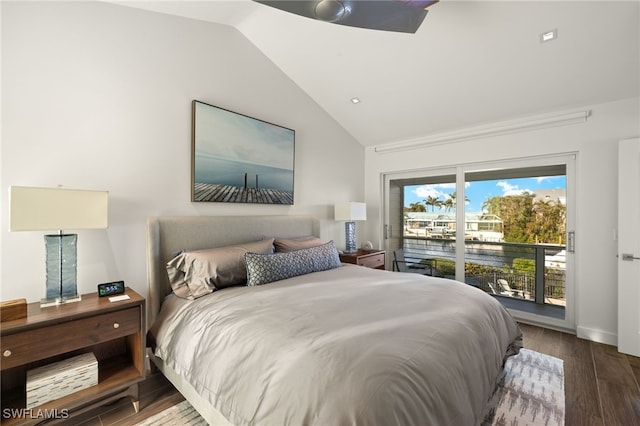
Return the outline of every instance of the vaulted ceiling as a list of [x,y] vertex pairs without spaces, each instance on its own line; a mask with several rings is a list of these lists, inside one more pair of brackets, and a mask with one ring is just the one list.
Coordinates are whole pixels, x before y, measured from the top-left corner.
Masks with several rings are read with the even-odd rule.
[[[640,1],[524,1],[442,0],[429,8],[429,14],[415,34],[368,30],[312,20],[247,0],[213,1],[124,1],[113,2],[139,8],[233,26],[241,32],[353,136],[363,145],[369,146],[414,139],[463,128],[557,111],[568,111],[581,106],[640,96]],[[541,43],[541,34],[557,29],[557,39]],[[356,104],[350,102],[355,96],[361,101]]]

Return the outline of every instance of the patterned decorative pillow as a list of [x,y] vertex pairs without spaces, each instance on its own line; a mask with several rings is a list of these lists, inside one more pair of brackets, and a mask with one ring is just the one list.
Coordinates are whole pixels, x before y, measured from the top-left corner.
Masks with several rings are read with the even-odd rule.
[[188,299],[195,299],[222,288],[247,283],[247,270],[244,263],[245,252],[273,253],[273,237],[262,240],[235,245],[199,250],[183,251],[167,263],[167,270],[170,283],[174,293],[180,297]]
[[270,254],[245,253],[245,262],[247,270],[247,285],[252,286],[265,284],[313,272],[322,271],[336,268],[341,265],[339,254],[333,241],[322,245],[293,251]]

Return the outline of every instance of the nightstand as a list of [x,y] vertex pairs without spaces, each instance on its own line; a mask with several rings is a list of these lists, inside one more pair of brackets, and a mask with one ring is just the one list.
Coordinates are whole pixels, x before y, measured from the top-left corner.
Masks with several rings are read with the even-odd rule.
[[[125,293],[130,299],[111,303],[108,297],[99,298],[96,293],[82,295],[82,301],[52,307],[40,308],[40,302],[28,304],[27,317],[0,323],[0,368],[2,376],[1,417],[2,425],[39,423],[48,418],[68,418],[126,396],[131,398],[136,412],[139,408],[138,383],[144,379],[145,317],[145,299],[130,288],[126,288]],[[26,405],[26,374],[28,370],[92,351],[98,362],[98,384],[41,405],[30,410],[24,410]]]
[[341,253],[340,258],[341,262],[348,263],[371,268],[385,270],[385,251],[381,250],[364,250],[360,249],[354,253]]

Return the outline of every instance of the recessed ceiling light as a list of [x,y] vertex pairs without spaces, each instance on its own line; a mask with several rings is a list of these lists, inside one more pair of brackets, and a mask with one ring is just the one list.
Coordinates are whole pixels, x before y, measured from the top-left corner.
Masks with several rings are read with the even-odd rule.
[[540,34],[540,42],[543,43],[551,41],[556,39],[557,37],[557,29],[552,29],[554,30],[547,31]]
[[356,97],[355,97],[351,99],[351,101],[353,104],[357,104],[360,103],[360,99]]

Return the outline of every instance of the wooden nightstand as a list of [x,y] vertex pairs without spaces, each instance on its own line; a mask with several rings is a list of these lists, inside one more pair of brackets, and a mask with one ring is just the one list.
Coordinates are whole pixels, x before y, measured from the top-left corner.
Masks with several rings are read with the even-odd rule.
[[340,262],[354,264],[371,268],[385,270],[385,251],[379,250],[364,250],[360,249],[354,253],[340,253]]
[[[126,288],[125,293],[130,299],[111,303],[108,297],[99,298],[96,293],[82,295],[82,301],[53,307],[41,308],[39,302],[29,304],[27,317],[0,323],[0,368],[2,376],[1,421],[3,425],[16,424],[33,424],[41,422],[48,417],[33,418],[39,415],[60,418],[70,417],[126,396],[132,399],[135,411],[139,408],[138,383],[144,379],[145,316],[145,299],[130,288]],[[26,372],[30,369],[92,351],[98,361],[98,384],[44,404],[30,410],[24,410],[26,403]]]

